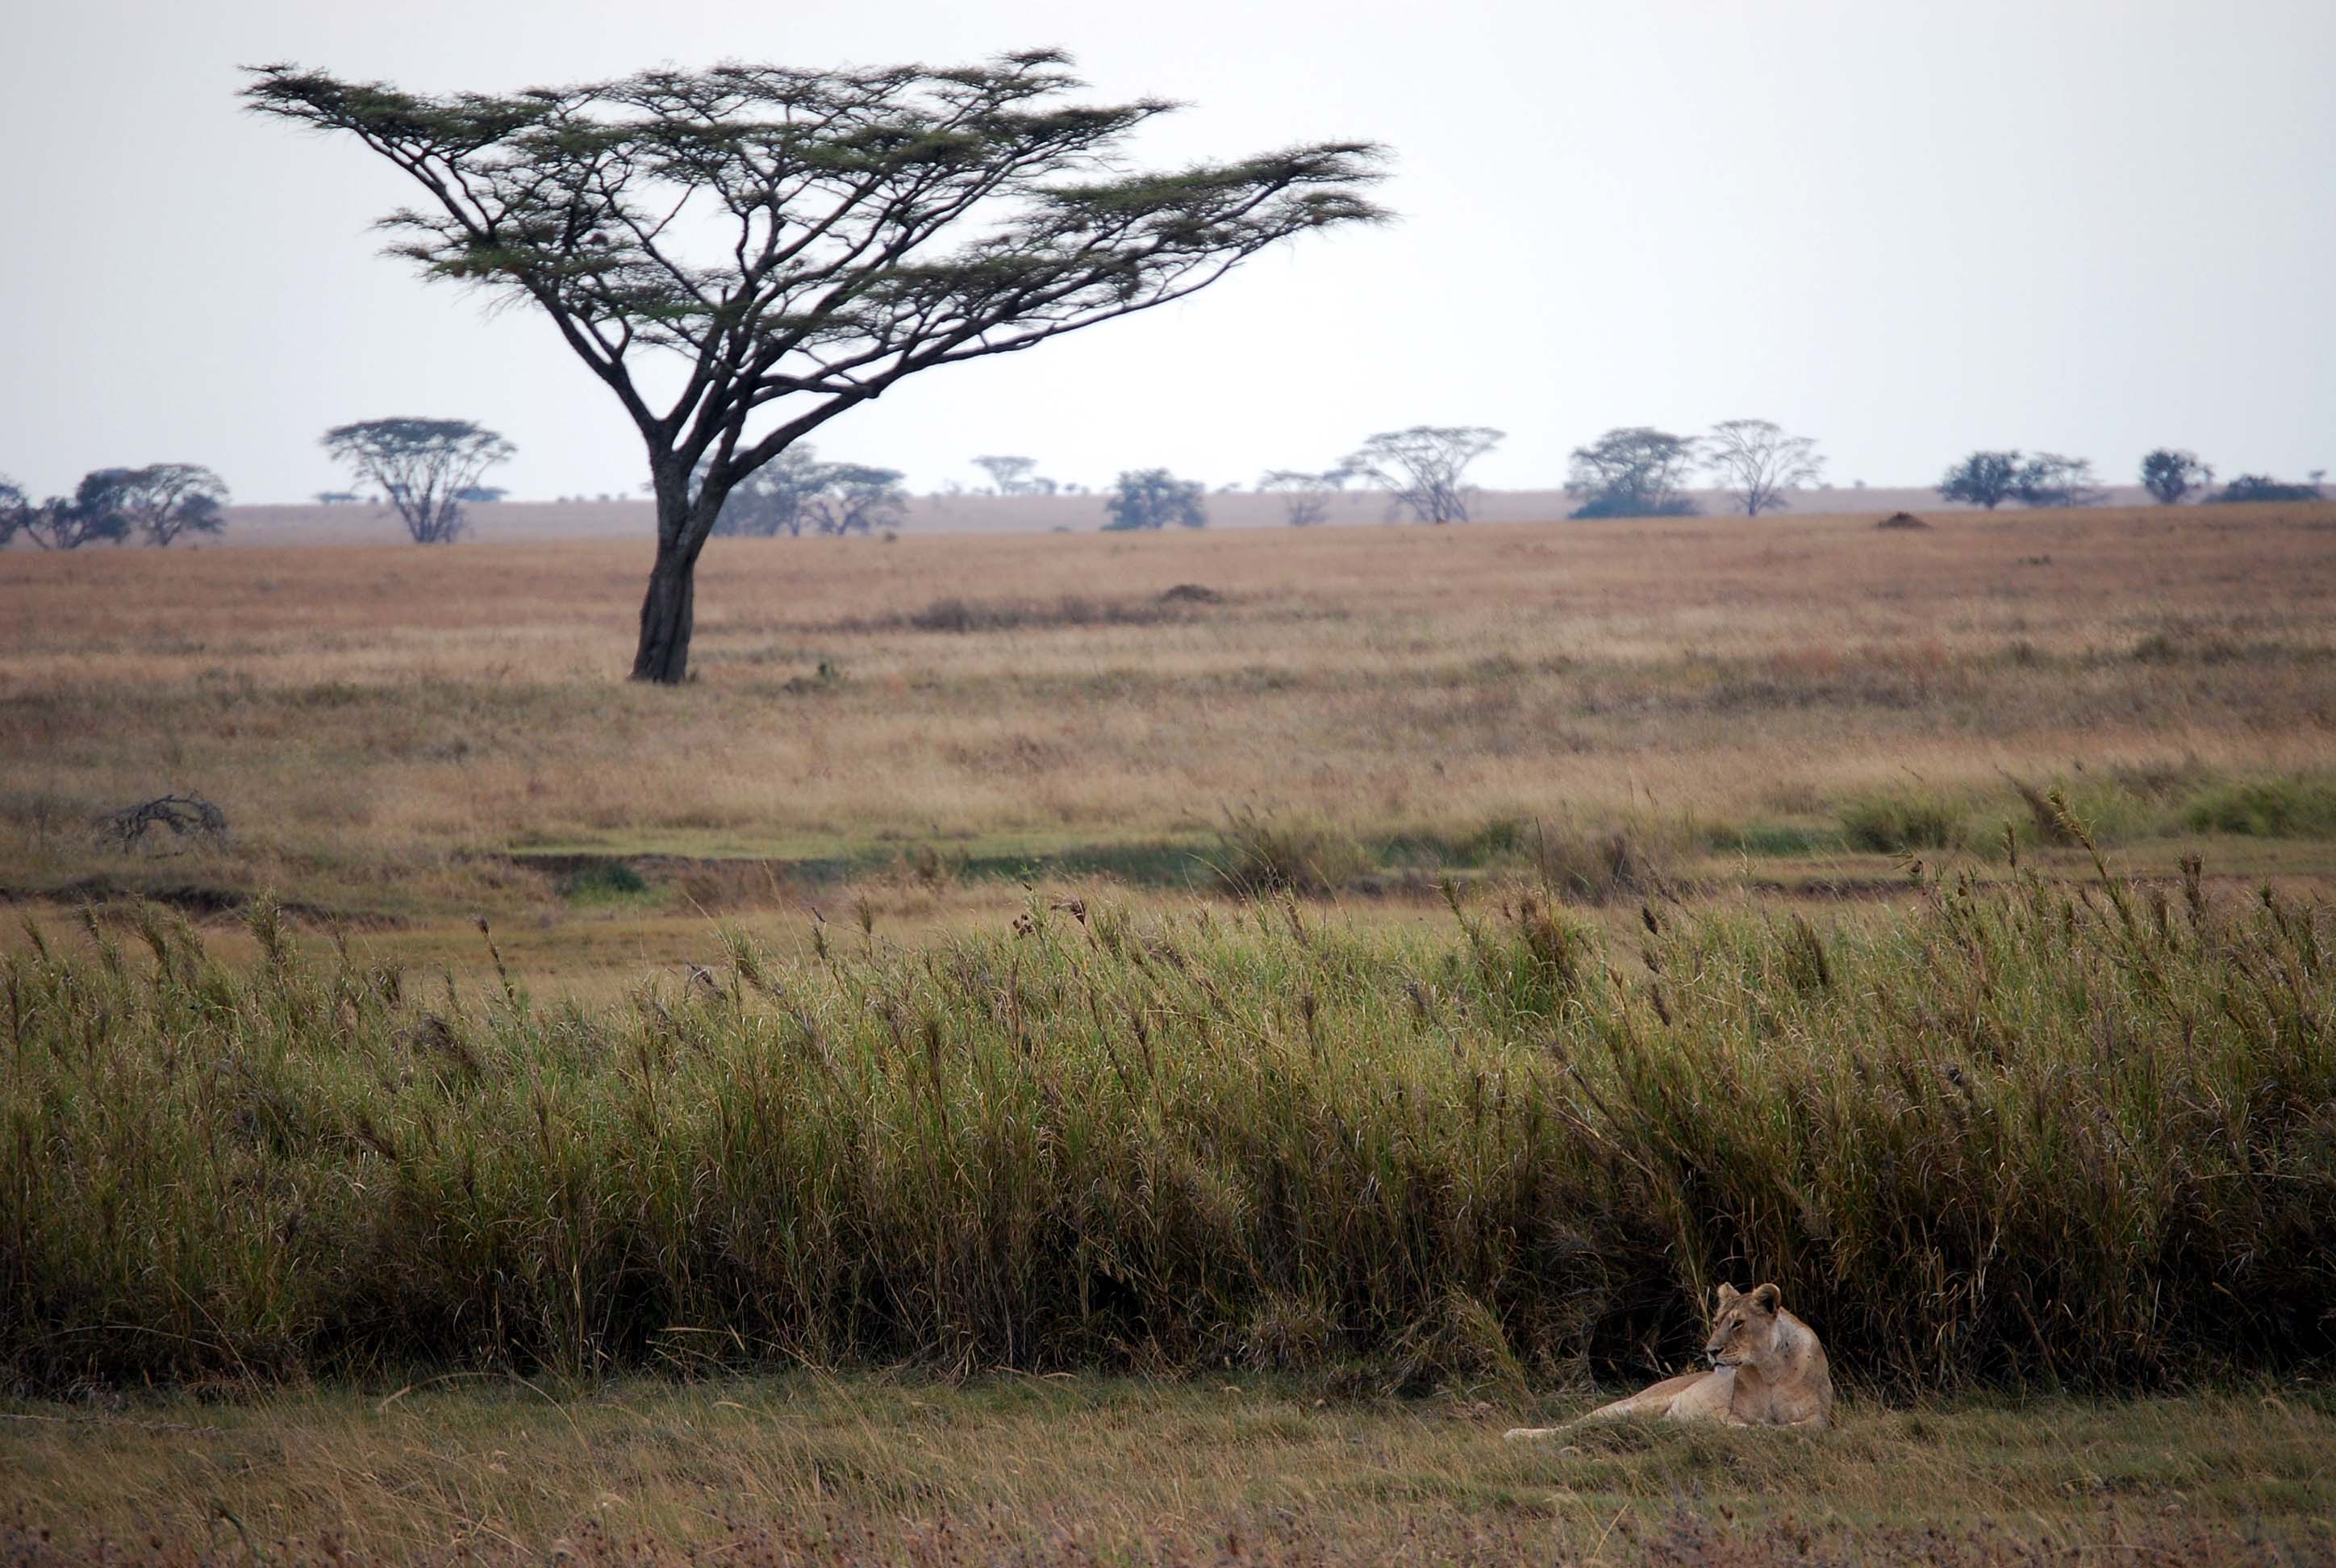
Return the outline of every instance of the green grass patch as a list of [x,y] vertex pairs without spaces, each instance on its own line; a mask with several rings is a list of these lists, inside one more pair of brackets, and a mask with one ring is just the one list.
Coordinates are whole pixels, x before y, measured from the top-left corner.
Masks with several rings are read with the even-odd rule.
[[2190,801],[2183,819],[2193,831],[2268,838],[2336,838],[2336,782],[2291,778],[2226,784],[2208,789]]
[[1878,853],[1901,854],[1921,850],[1951,850],[1965,843],[1970,820],[1964,806],[1932,791],[1901,790],[1861,797],[1845,803],[1838,812],[1843,839],[1853,848]]
[[610,860],[581,865],[559,876],[554,886],[561,898],[571,904],[587,907],[636,902],[654,896],[650,884],[638,872],[622,862]]

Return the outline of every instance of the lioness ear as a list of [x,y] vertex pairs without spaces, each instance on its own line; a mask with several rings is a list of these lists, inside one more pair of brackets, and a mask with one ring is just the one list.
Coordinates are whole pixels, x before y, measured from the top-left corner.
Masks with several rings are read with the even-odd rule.
[[1777,1286],[1773,1283],[1763,1283],[1750,1293],[1754,1305],[1764,1312],[1774,1313],[1780,1308],[1781,1294]]
[[1739,1293],[1730,1283],[1723,1282],[1716,1287],[1715,1297],[1717,1307],[1723,1308],[1731,1301],[1737,1299]]

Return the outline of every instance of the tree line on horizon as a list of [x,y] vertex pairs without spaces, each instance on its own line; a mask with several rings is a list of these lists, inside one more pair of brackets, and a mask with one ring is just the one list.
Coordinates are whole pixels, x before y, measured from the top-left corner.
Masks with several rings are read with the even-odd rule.
[[[1784,509],[1824,471],[1813,438],[1789,434],[1768,420],[1735,419],[1698,438],[1643,426],[1618,427],[1571,453],[1565,492],[1583,498],[1570,520],[1699,515],[1688,482],[1699,467],[1747,517]],[[322,443],[379,492],[320,492],[319,502],[387,502],[416,543],[451,542],[467,527],[466,504],[501,500],[506,492],[480,481],[516,451],[500,433],[470,421],[402,417],[361,422],[328,430]],[[18,485],[0,474],[0,549],[20,535],[44,550],[141,539],[156,547],[224,530],[228,487],[210,469],[187,463],[95,470],[70,495],[34,503]],[[1506,438],[1490,426],[1420,426],[1377,433],[1329,470],[1270,469],[1253,490],[1280,498],[1288,523],[1304,528],[1328,521],[1332,498],[1366,481],[1388,494],[1389,515],[1436,525],[1467,521],[1479,490],[1466,481],[1467,469]],[[901,470],[820,460],[809,443],[784,451],[731,491],[711,531],[735,537],[869,534],[901,526],[910,497]],[[1990,448],[1968,453],[1933,487],[1942,500],[1992,511],[2010,501],[2029,508],[2087,507],[2107,501],[2089,459]],[[2186,449],[2159,447],[2141,459],[2138,483],[2159,504],[2298,502],[2321,499],[2323,469],[2299,483],[2244,472],[2216,487],[2214,468]],[[1157,467],[1122,472],[1103,495],[1109,532],[1207,526],[1206,485]],[[1033,497],[1089,493],[1037,473],[1036,459],[991,453],[972,460],[993,478],[988,495]]]

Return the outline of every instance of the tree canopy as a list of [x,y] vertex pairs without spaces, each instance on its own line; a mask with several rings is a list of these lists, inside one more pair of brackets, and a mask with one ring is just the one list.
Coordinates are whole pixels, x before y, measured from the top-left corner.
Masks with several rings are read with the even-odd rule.
[[1991,510],[2019,493],[2023,454],[2018,450],[1977,450],[1946,472],[1936,490],[1942,500],[1977,505]]
[[1176,479],[1165,467],[1122,472],[1105,504],[1111,520],[1105,526],[1105,531],[1160,530],[1171,523],[1191,528],[1204,527],[1207,521],[1202,482]]
[[1681,436],[1650,427],[1619,427],[1609,431],[1590,445],[1574,449],[1570,457],[1567,490],[1586,499],[1570,516],[1578,519],[1692,515],[1698,509],[1685,492],[1686,479],[1701,454],[1697,438]]
[[1439,524],[1467,521],[1469,502],[1475,492],[1465,481],[1468,467],[1504,439],[1504,432],[1488,427],[1442,427],[1419,425],[1373,435],[1341,465],[1347,472],[1368,476],[1387,487],[1398,507],[1417,521]]
[[2140,464],[2140,480],[2146,491],[2161,504],[2175,504],[2213,484],[2214,470],[2188,450],[2157,448],[2146,454]]
[[111,504],[119,510],[128,526],[155,546],[167,547],[185,533],[216,534],[223,531],[228,488],[217,473],[199,464],[157,463],[138,469],[100,471],[112,488]]
[[2107,500],[2107,492],[2097,485],[2090,460],[2042,452],[2021,463],[2013,492],[2024,504],[2033,507],[2068,507],[2098,505]]
[[2240,474],[2207,499],[2217,503],[2316,501],[2323,498],[2319,484],[2283,482],[2266,474]]
[[1738,418],[1716,424],[1702,444],[1706,458],[1737,504],[1748,517],[1787,507],[1787,492],[1815,482],[1822,473],[1825,461],[1816,454],[1814,438],[1789,435],[1771,421]]
[[1260,494],[1279,494],[1283,500],[1286,520],[1292,526],[1311,526],[1324,521],[1329,514],[1330,496],[1342,491],[1347,483],[1357,475],[1351,468],[1342,466],[1321,472],[1279,469],[1265,472],[1255,486]]
[[1037,460],[1018,455],[984,455],[972,458],[972,463],[989,475],[996,493],[1001,496],[1053,495],[1059,488],[1056,481],[1037,473]]
[[516,449],[501,435],[470,421],[400,416],[360,422],[329,429],[321,442],[331,454],[381,488],[417,543],[452,542],[465,526],[462,497],[479,489],[478,481],[487,469],[507,460]]
[[[1173,106],[1161,99],[1098,106],[1066,101],[1080,86],[1062,53],[1033,50],[968,66],[820,70],[735,63],[696,73],[666,68],[579,85],[433,97],[277,63],[255,69],[244,95],[253,110],[352,137],[415,180],[428,200],[384,220],[426,276],[457,280],[540,308],[623,406],[644,439],[658,507],[657,556],[643,606],[635,677],[672,683],[686,677],[696,560],[732,488],[828,420],[930,367],[1008,352],[1193,294],[1257,251],[1297,234],[1382,217],[1361,191],[1381,175],[1381,149],[1363,142],[1315,142],[1229,162],[1144,172],[1125,168],[1126,137]],[[678,356],[677,387],[643,379],[645,355]]]

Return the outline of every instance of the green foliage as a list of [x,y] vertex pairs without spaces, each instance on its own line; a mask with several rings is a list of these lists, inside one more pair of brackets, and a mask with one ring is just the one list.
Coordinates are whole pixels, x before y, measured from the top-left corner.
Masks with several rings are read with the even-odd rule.
[[1207,521],[1201,482],[1178,480],[1165,467],[1120,472],[1114,492],[1105,499],[1105,509],[1111,520],[1104,526],[1106,531],[1157,531],[1172,523],[1187,528],[1202,528]]
[[2232,784],[2211,788],[2195,798],[2185,812],[2185,822],[2195,831],[2274,838],[2336,838],[2336,783],[2291,778]]
[[1934,794],[1915,790],[1897,790],[1853,800],[1841,807],[1839,817],[1845,840],[1854,848],[1883,853],[1903,853],[1921,849],[1955,849],[1964,842],[1967,828],[1966,813],[1957,805]]
[[348,464],[358,476],[377,485],[404,523],[414,543],[453,542],[465,527],[461,497],[477,487],[485,471],[510,459],[516,448],[499,433],[469,421],[399,416],[353,423],[327,430],[321,443],[336,460]]
[[1698,511],[1684,491],[1689,472],[1702,457],[1702,443],[1649,427],[1624,427],[1608,431],[1596,443],[1572,452],[1566,490],[1586,499],[1570,516],[1578,519],[1692,515]]
[[644,897],[650,892],[648,882],[633,867],[618,861],[599,861],[579,868],[561,876],[557,884],[560,894],[569,902],[583,905],[621,902]]
[[2290,502],[2314,501],[2322,499],[2322,492],[2317,484],[2282,482],[2264,474],[2241,474],[2207,499],[2213,503]]
[[312,954],[270,907],[252,911],[253,959],[223,963],[182,920],[148,908],[1,959],[0,1369],[18,1386],[550,1367],[588,1372],[668,1361],[1046,1368],[1377,1362],[1498,1377],[1687,1355],[1701,1341],[1694,1300],[1716,1280],[1776,1280],[1856,1385],[1952,1387],[1975,1380],[2129,1387],[2229,1371],[2278,1374],[2324,1359],[2336,1266],[2336,989],[2328,914],[2271,896],[2221,905],[2194,875],[2170,897],[2123,882],[1924,883],[1912,904],[1831,929],[1737,913],[1649,911],[1621,944],[1530,896],[1459,913],[1460,933],[1341,928],[1284,904],[1144,922],[1107,904],[1035,899],[1014,930],[914,950],[832,934],[800,959],[775,958],[737,931],[703,975],[647,981],[614,1008],[540,1003],[507,981],[471,994],[356,956]]
[[2145,490],[2160,504],[2175,504],[2212,482],[2212,470],[2194,453],[2185,450],[2160,448],[2145,454],[2140,466],[2140,480]]
[[1948,471],[1936,489],[1942,500],[1981,506],[1990,511],[2019,493],[2022,474],[2022,454],[2019,450],[1999,451],[1975,451]]
[[2107,492],[2096,485],[2091,461],[2042,452],[2020,463],[2012,492],[2023,504],[2032,507],[2071,507],[2098,505],[2107,499]]

